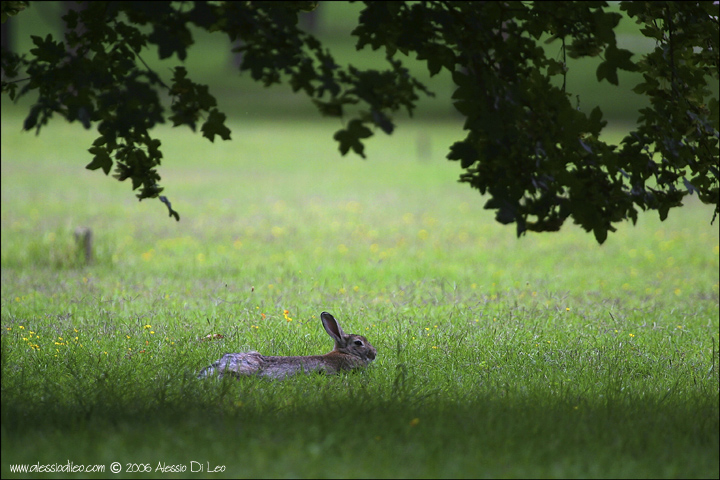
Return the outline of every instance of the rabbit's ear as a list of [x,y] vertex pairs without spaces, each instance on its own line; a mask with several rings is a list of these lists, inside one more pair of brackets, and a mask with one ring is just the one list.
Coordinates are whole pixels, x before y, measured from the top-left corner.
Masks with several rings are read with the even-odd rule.
[[321,312],[321,319],[324,327],[326,331],[338,344],[342,344],[343,340],[342,340],[345,335],[342,329],[334,317],[330,314],[326,312]]

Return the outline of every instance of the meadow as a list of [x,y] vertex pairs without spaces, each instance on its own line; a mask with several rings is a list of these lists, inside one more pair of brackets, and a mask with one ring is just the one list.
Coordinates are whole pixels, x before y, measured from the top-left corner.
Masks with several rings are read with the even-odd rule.
[[[276,88],[273,97],[217,71],[218,56],[200,54],[197,81],[218,80],[218,100],[230,103],[229,120],[233,141],[212,143],[188,130],[159,127],[155,132],[163,143],[162,186],[182,220],[176,223],[159,200],[136,201],[130,185],[85,169],[94,134],[58,119],[37,135],[20,132],[24,110],[2,98],[0,197],[0,330],[1,336],[0,473],[3,478],[105,478],[116,461],[124,478],[353,477],[599,477],[716,478],[720,475],[719,314],[719,233],[710,208],[691,197],[662,223],[655,212],[642,213],[636,226],[622,223],[601,247],[590,234],[569,223],[559,232],[516,237],[514,227],[498,225],[479,193],[458,182],[460,166],[444,159],[449,145],[465,136],[460,121],[433,103],[414,121],[403,119],[390,138],[379,132],[366,143],[367,160],[340,156],[331,135],[343,125],[295,108],[301,101]],[[268,355],[325,354],[333,345],[318,319],[321,311],[331,312],[347,332],[364,334],[379,352],[376,361],[366,370],[333,376],[301,375],[279,382],[256,378],[198,381],[197,372],[226,353],[254,349]],[[17,473],[16,464],[66,468],[103,465],[104,472]],[[87,265],[73,235],[78,226],[93,230],[93,262]],[[617,143],[626,132],[617,118],[606,138]]]
[[[583,230],[567,224],[560,233],[515,237],[515,229],[497,224],[477,193],[457,182],[458,166],[443,159],[445,146],[461,132],[457,123],[408,123],[389,138],[372,138],[367,161],[339,156],[331,139],[336,123],[233,122],[234,141],[214,144],[181,130],[160,129],[166,160],[161,171],[167,194],[182,217],[176,223],[159,201],[136,202],[128,185],[83,169],[92,135],[58,122],[37,137],[19,132],[17,116],[2,114],[2,477],[25,477],[9,470],[13,464],[80,465],[121,463],[124,476],[161,477],[196,475],[190,468],[225,468],[209,475],[220,477],[608,477],[712,477],[718,475],[718,230],[709,224],[712,209],[692,202],[661,223],[653,212],[642,214],[637,226],[623,225],[601,247]],[[238,381],[197,381],[196,372],[226,352],[254,348],[266,354],[297,355],[323,353],[333,346],[318,320],[321,310],[333,312],[347,332],[363,333],[378,350],[378,359],[363,372],[335,376],[309,375],[278,382],[249,378]],[[86,266],[72,236],[76,226],[93,229],[94,263]],[[167,465],[186,466],[184,474],[156,470]]]

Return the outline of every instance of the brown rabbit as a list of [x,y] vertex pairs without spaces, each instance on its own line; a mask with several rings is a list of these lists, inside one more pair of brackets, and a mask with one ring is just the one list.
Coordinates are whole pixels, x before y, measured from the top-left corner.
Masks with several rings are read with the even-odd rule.
[[220,379],[226,374],[237,376],[248,376],[257,375],[277,379],[282,379],[300,372],[310,372],[321,371],[327,374],[334,374],[342,370],[350,370],[368,365],[376,358],[376,350],[363,335],[345,334],[335,318],[327,312],[322,312],[320,316],[325,330],[334,340],[335,346],[332,351],[324,355],[302,356],[265,356],[255,351],[251,351],[244,353],[232,353],[226,354],[216,362],[205,368],[199,373],[198,378],[204,378],[217,374]]

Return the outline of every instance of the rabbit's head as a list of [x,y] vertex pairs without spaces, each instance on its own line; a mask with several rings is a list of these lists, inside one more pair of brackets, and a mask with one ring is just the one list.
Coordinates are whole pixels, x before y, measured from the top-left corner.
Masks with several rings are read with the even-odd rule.
[[353,334],[345,334],[336,319],[330,314],[326,312],[321,312],[321,319],[326,332],[332,337],[335,343],[335,349],[332,351],[358,358],[367,365],[375,359],[377,352],[364,336]]

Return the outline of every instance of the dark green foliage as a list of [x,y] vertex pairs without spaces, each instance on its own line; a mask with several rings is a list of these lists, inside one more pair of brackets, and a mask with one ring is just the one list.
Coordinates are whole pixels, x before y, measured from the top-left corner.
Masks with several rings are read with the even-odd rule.
[[[390,135],[394,129],[392,115],[402,109],[412,114],[420,93],[433,95],[404,68],[397,52],[425,61],[431,76],[447,69],[457,87],[451,100],[465,120],[466,137],[450,146],[448,159],[459,161],[464,171],[459,178],[489,197],[486,208],[495,210],[499,223],[516,223],[518,236],[527,231],[557,231],[569,217],[603,243],[618,221],[637,220],[638,210],[657,210],[662,220],[691,193],[720,212],[718,156],[719,104],[707,85],[718,80],[718,6],[712,2],[621,2],[621,9],[642,27],[642,34],[657,41],[655,50],[641,57],[617,46],[615,31],[622,15],[608,10],[606,2],[366,2],[353,32],[359,48],[383,49],[389,67],[384,71],[341,67],[316,38],[297,27],[299,13],[315,9],[317,2],[89,2],[82,11],[65,14],[68,32],[64,42],[35,36],[31,60],[3,51],[2,68],[5,80],[25,73],[29,80],[18,90],[18,83],[3,81],[2,88],[12,99],[37,89],[39,97],[25,121],[24,128],[40,130],[55,112],[88,128],[96,124],[100,136],[90,151],[95,156],[87,168],[110,172],[113,166],[118,180],[131,179],[140,199],[157,197],[162,190],[156,168],[163,157],[149,130],[167,118],[158,92],[170,94],[173,126],[187,125],[212,141],[216,135],[227,141],[231,133],[207,86],[192,82],[183,67],[176,67],[170,87],[138,56],[144,49],[157,47],[158,57],[185,59],[194,41],[188,25],[227,35],[243,58],[240,69],[266,86],[284,82],[309,96],[322,115],[351,117],[335,136],[342,154],[352,151],[365,158],[363,140],[372,136],[375,127]],[[639,72],[645,79],[632,90],[648,97],[650,106],[641,111],[636,128],[616,147],[599,139],[605,124],[600,107],[587,114],[579,111],[566,87],[567,58],[600,57],[596,80],[619,86],[618,70]],[[546,58],[541,42],[560,44],[562,58]],[[3,20],[25,7],[23,2],[3,2]],[[562,86],[554,77],[562,75]]]
[[[602,243],[615,222],[637,219],[637,209],[657,209],[664,220],[670,207],[680,206],[684,196],[697,191],[702,202],[718,205],[718,126],[717,99],[709,98],[708,77],[718,78],[717,7],[708,2],[696,4],[682,3],[622,4],[636,21],[648,25],[644,32],[659,42],[654,52],[636,63],[631,60],[632,53],[617,47],[614,31],[621,15],[607,11],[605,2],[540,2],[535,3],[457,2],[447,4],[421,3],[412,5],[371,3],[363,14],[368,21],[356,29],[360,45],[386,46],[389,56],[396,51],[417,53],[419,59],[427,59],[431,75],[447,67],[457,87],[453,97],[457,109],[466,119],[467,138],[452,145],[448,158],[460,162],[465,171],[460,178],[491,198],[486,203],[500,223],[516,223],[519,235],[526,231],[557,231],[569,216]],[[587,116],[570,103],[571,94],[551,82],[552,75],[567,75],[566,63],[547,58],[536,41],[546,37],[562,43],[563,57],[602,56],[596,78],[618,85],[618,70],[644,72],[646,81],[635,88],[635,92],[650,95],[652,107],[641,112],[638,129],[630,134],[618,149],[598,139],[605,123],[598,107]]]
[[29,3],[28,1],[3,1],[0,8],[1,14],[1,18],[2,24],[10,17],[16,15],[23,10],[28,7]]

